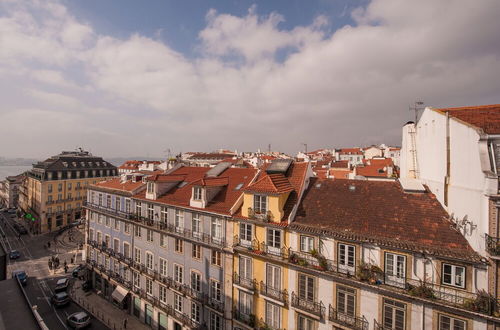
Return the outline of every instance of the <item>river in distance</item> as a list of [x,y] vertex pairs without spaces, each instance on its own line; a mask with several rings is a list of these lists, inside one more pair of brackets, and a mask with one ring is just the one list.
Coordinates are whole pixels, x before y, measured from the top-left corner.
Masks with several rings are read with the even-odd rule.
[[0,181],[5,179],[8,176],[12,176],[20,174],[32,168],[32,166],[11,165],[0,165]]

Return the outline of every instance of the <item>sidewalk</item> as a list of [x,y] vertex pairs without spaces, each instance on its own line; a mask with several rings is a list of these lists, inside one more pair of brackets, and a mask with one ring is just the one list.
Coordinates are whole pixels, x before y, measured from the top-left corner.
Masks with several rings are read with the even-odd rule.
[[118,308],[92,291],[84,292],[81,288],[82,281],[76,280],[70,292],[70,296],[72,297],[73,301],[85,309],[111,329],[116,330],[123,330],[123,320],[127,318],[127,329],[142,330],[150,330],[151,328],[143,323],[142,323],[135,317]]

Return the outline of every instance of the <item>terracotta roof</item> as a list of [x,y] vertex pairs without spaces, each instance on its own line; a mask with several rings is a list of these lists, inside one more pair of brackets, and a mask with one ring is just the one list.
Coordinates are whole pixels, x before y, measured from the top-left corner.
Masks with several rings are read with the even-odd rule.
[[[230,210],[242,193],[242,189],[246,187],[255,176],[257,170],[249,168],[229,168],[222,172],[218,178],[227,178],[228,184],[222,188],[213,198],[204,209],[201,209],[189,206],[192,192],[193,183],[205,178],[205,173],[211,169],[208,167],[190,167],[184,166],[170,173],[169,176],[184,177],[183,181],[189,184],[174,187],[166,193],[155,200],[150,200],[145,198],[145,191],[134,196],[134,198],[148,202],[163,203],[168,205],[200,210],[222,214],[230,215]],[[241,184],[242,188],[236,189]]]
[[359,149],[361,148],[343,148],[338,150],[340,154],[352,154],[361,155],[364,153]]
[[212,153],[196,153],[188,158],[189,160],[202,159],[212,159],[216,160],[220,159],[220,160],[232,157],[233,155],[234,154],[230,154]]
[[488,134],[500,134],[500,104],[496,104],[492,105],[474,106],[465,107],[447,108],[435,109],[435,110],[444,114],[449,113],[450,116],[456,118],[482,130]]
[[93,186],[100,188],[116,190],[128,192],[132,192],[144,184],[140,179],[138,182],[133,182],[132,180],[128,180],[122,183],[120,178],[113,178],[113,179],[105,181],[98,182],[94,185]]
[[344,161],[340,161],[332,162],[330,165],[330,167],[335,168],[349,168],[349,162],[346,160],[342,160]]
[[228,177],[216,177],[212,178],[203,178],[193,182],[192,185],[201,186],[210,186],[214,187],[219,186],[223,186],[228,185],[229,181]]
[[349,174],[353,172],[352,170],[341,168],[333,168],[329,170],[329,176],[334,178],[335,179],[347,179],[349,178]]
[[248,192],[261,193],[280,194],[292,191],[293,188],[287,178],[282,174],[267,174],[262,177],[256,182],[244,189],[244,191]]
[[391,158],[385,159],[371,159],[363,161],[364,166],[356,166],[356,174],[367,177],[388,177],[388,167],[395,167]]
[[146,178],[145,180],[149,181],[160,182],[179,182],[184,181],[184,180],[186,176],[184,175],[161,174],[160,174],[156,174]]
[[405,193],[397,182],[364,181],[354,180],[320,180],[312,177],[310,184],[303,197],[291,228],[319,232],[352,240],[367,240],[415,249],[419,248],[436,254],[452,256],[465,256],[478,261],[478,256],[460,233],[453,229],[447,213],[432,193]]
[[141,161],[133,160],[128,160],[130,161],[125,161],[122,165],[117,168],[122,169],[128,169],[133,170],[138,169],[140,164],[142,164],[142,162]]

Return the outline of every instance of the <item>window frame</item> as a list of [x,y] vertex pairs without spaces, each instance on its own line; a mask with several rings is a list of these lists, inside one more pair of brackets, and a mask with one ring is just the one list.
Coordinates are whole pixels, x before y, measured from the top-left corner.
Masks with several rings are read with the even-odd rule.
[[[466,276],[467,268],[464,266],[449,263],[443,262],[442,261],[441,268],[441,284],[448,286],[453,287],[464,289],[466,288]],[[456,282],[457,275],[456,272],[458,268],[459,268],[463,269],[462,280],[462,285],[457,285]],[[450,266],[451,273],[449,275],[452,282],[450,283],[446,283],[445,280],[445,268],[446,266]]]

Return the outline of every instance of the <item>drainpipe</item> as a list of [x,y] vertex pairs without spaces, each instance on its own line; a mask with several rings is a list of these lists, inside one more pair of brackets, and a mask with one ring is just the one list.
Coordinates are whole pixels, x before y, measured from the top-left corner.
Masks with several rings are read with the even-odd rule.
[[450,113],[446,112],[446,174],[444,182],[444,203],[447,208],[448,206],[448,192],[449,188],[450,170],[450,121],[449,114]]

